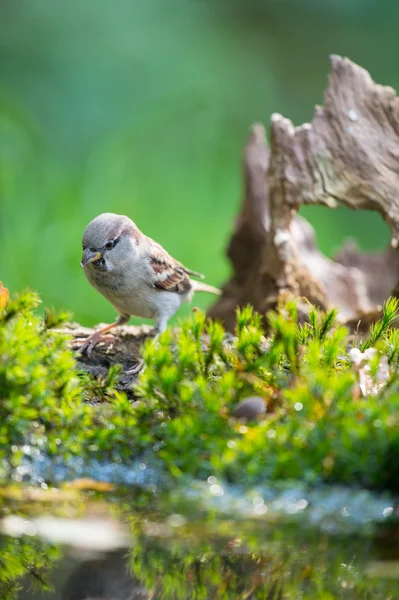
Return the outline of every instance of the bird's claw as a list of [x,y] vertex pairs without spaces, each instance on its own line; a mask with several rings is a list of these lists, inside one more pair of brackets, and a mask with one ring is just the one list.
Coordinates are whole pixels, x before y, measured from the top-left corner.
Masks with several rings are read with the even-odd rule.
[[134,375],[144,371],[145,367],[145,364],[143,359],[139,359],[141,360],[138,360],[137,364],[128,370],[123,374],[127,375]]
[[97,332],[86,338],[77,338],[73,340],[72,345],[76,345],[80,344],[76,351],[77,353],[82,355],[86,352],[87,355],[90,359],[94,348],[98,343],[103,342],[111,342],[114,340],[114,336],[111,334],[105,335]]

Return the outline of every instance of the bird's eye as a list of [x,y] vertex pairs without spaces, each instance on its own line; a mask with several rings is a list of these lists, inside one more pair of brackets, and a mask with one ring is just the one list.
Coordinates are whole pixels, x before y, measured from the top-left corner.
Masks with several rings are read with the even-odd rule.
[[110,250],[116,246],[116,245],[120,240],[120,238],[116,238],[112,240],[111,240],[105,244],[105,248],[106,250]]

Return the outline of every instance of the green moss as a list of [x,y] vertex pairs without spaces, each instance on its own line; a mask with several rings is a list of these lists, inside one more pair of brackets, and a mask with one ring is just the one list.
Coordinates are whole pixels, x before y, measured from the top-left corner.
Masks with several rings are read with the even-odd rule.
[[[181,329],[165,331],[156,343],[149,341],[143,350],[146,367],[135,389],[142,401],[137,406],[114,389],[120,370],[112,369],[104,380],[95,380],[78,371],[66,337],[51,327],[59,324],[59,318],[49,311],[43,320],[34,313],[39,298],[30,293],[15,297],[0,314],[0,457],[5,474],[20,463],[24,453],[44,452],[51,456],[67,459],[75,455],[102,460],[128,460],[145,453],[156,454],[160,465],[174,478],[188,475],[202,478],[212,474],[242,483],[255,483],[268,480],[301,479],[312,483],[326,481],[398,490],[399,482],[395,467],[399,458],[399,432],[398,421],[399,393],[397,376],[399,335],[391,326],[398,313],[398,302],[392,299],[386,304],[382,319],[371,328],[369,338],[356,340],[361,350],[374,346],[376,353],[370,364],[370,377],[377,379],[381,357],[386,355],[390,365],[390,379],[376,394],[374,389],[365,397],[359,393],[358,374],[348,357],[348,330],[337,325],[335,311],[323,314],[311,308],[309,324],[299,325],[295,301],[288,301],[269,316],[270,336],[264,339],[260,316],[247,307],[237,312],[236,337],[227,337],[220,323],[209,321],[200,310],[182,323]],[[243,423],[234,418],[234,406],[248,395],[260,395],[266,400],[268,409],[261,419]],[[106,401],[94,406],[85,401],[95,396]]]
[[78,402],[79,394],[79,380],[74,370],[75,362],[66,345],[66,338],[59,333],[54,333],[48,326],[48,320],[43,320],[34,314],[34,309],[39,303],[38,297],[31,292],[15,297],[3,312],[0,322],[0,446],[6,454],[11,447],[14,455],[14,462],[18,461],[21,445],[41,445],[50,440],[52,430],[62,431],[68,427],[68,423]]
[[[146,400],[141,411],[146,414],[151,435],[163,444],[160,454],[173,471],[203,476],[215,473],[236,482],[255,483],[266,480],[300,479],[312,482],[327,481],[363,485],[375,488],[398,487],[393,465],[398,456],[397,452],[399,436],[397,419],[399,400],[395,385],[398,335],[388,327],[397,314],[398,302],[391,300],[386,306],[382,319],[371,330],[371,341],[380,348],[371,366],[376,372],[381,354],[386,353],[391,360],[392,374],[391,382],[380,394],[363,397],[358,393],[357,374],[347,356],[348,330],[335,325],[335,311],[323,315],[312,309],[309,324],[299,326],[295,302],[289,302],[269,316],[271,331],[267,352],[263,346],[259,317],[247,307],[237,315],[236,339],[227,347],[222,344],[223,332],[220,325],[206,321],[203,315],[196,313],[191,323],[184,323],[181,332],[175,333],[176,353],[172,353],[172,332],[162,335],[158,346],[148,345],[144,351],[147,367],[138,389]],[[262,420],[248,423],[243,427],[231,416],[236,402],[251,394],[259,394],[267,400],[269,411]],[[358,340],[363,349],[371,346],[370,339]]]
[[[76,362],[68,345],[68,337],[51,328],[60,324],[66,315],[56,317],[53,312],[46,312],[44,320],[34,312],[39,300],[35,294],[25,293],[14,298],[0,314],[0,465],[0,473],[5,476],[20,463],[24,454],[28,457],[43,453],[66,460],[75,455],[108,457],[121,456],[128,452],[129,427],[135,427],[134,411],[129,401],[115,390],[115,385],[118,369],[111,369],[106,380],[94,380],[76,370]],[[98,394],[113,403],[99,410],[85,402]]]

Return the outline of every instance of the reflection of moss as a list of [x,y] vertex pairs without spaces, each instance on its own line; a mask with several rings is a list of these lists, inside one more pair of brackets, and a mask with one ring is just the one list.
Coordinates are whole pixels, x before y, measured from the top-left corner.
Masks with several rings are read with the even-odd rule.
[[[248,307],[238,312],[235,339],[226,338],[222,325],[207,320],[200,311],[182,324],[181,331],[166,331],[156,344],[149,342],[144,349],[146,368],[135,391],[143,397],[139,405],[131,404],[126,397],[115,390],[117,370],[111,370],[106,381],[94,381],[86,375],[78,375],[65,337],[52,329],[60,320],[50,312],[42,321],[33,311],[38,299],[32,293],[15,297],[0,314],[0,457],[4,465],[17,466],[24,455],[28,457],[43,453],[66,458],[76,455],[104,460],[127,460],[144,452],[157,454],[159,464],[174,477],[218,475],[242,483],[296,478],[310,482],[330,481],[393,489],[397,488],[396,468],[399,444],[397,368],[399,357],[399,333],[389,327],[397,312],[397,301],[386,304],[383,319],[371,330],[369,339],[358,341],[362,350],[371,345],[379,350],[370,364],[371,376],[376,377],[381,355],[386,354],[390,363],[391,379],[382,391],[364,397],[359,394],[356,374],[347,356],[348,331],[335,325],[334,311],[324,315],[312,310],[309,325],[298,325],[295,302],[289,301],[269,316],[270,338],[264,339],[259,317]],[[263,396],[269,410],[259,421],[239,422],[232,415],[236,403],[251,394]],[[86,402],[93,394],[106,400],[96,407]]]
[[[397,549],[393,546],[388,554],[387,549],[392,531],[380,529],[363,528],[358,534],[330,535],[296,521],[267,519],[231,518],[218,514],[213,510],[204,510],[201,497],[188,497],[177,493],[158,496],[144,495],[135,499],[134,508],[130,491],[112,497],[77,495],[71,511],[70,498],[54,503],[47,501],[47,513],[54,514],[54,528],[58,527],[56,517],[69,513],[70,518],[89,516],[99,510],[106,520],[110,516],[126,526],[130,536],[130,548],[97,556],[79,565],[69,576],[61,597],[67,599],[131,597],[132,588],[136,591],[137,597],[170,600],[197,600],[209,598],[281,600],[302,599],[313,600],[341,598],[349,600],[393,600],[399,597],[399,581],[397,577],[385,579],[373,574],[383,556],[388,561],[397,558]],[[22,581],[26,592],[32,586],[48,590],[47,579],[61,560],[61,550],[29,535],[16,540],[0,537],[0,599],[15,600]],[[34,517],[42,514],[44,498],[52,494],[44,491],[39,502],[2,502],[2,512],[7,513],[12,508],[33,531],[35,526]]]
[[60,559],[60,551],[55,547],[42,543],[39,539],[30,537],[24,537],[19,539],[5,538],[0,538],[0,596],[1,600],[11,600],[17,597],[18,590],[21,589],[21,581],[25,580],[25,586],[47,590],[51,589],[47,581],[47,577],[50,573],[53,567],[54,563]]
[[[181,514],[159,522],[159,516],[147,514],[145,520],[131,519],[133,545],[129,553],[132,572],[148,589],[155,590],[154,598],[191,600],[195,599],[218,598],[227,600],[233,598],[242,599],[247,598],[268,600],[299,599],[315,600],[336,598],[385,600],[397,598],[399,591],[399,581],[379,579],[366,574],[365,569],[375,556],[372,544],[361,537],[354,536],[335,539],[319,532],[306,530],[297,525],[281,524],[269,527],[264,523],[253,521],[223,521],[211,514],[201,514],[201,521],[185,521]],[[180,525],[170,524],[180,518]]]

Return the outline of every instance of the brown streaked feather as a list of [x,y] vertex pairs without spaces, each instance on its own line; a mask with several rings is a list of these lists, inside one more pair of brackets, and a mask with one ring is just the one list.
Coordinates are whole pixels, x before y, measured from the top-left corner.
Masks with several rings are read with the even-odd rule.
[[151,245],[151,249],[149,257],[151,268],[154,274],[153,284],[158,290],[173,292],[183,294],[189,292],[192,286],[189,276],[192,272],[187,269],[180,263],[172,257],[157,243],[153,242]]

